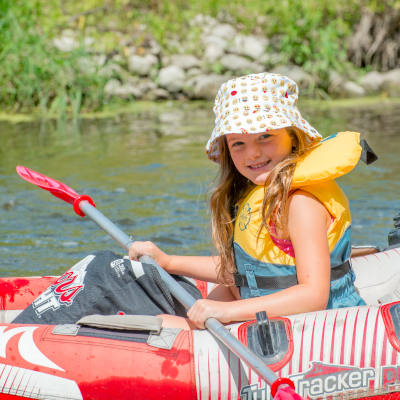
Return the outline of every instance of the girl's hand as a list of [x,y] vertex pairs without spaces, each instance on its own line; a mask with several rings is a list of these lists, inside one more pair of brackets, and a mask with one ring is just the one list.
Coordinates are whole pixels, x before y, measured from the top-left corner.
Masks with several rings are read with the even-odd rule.
[[164,252],[158,247],[153,243],[149,241],[136,241],[131,244],[129,251],[129,257],[130,259],[138,261],[141,256],[145,255],[149,256],[155,260],[158,265],[167,270],[169,258],[170,256]]
[[213,317],[220,321],[222,323],[227,323],[231,321],[229,310],[232,305],[230,302],[224,302],[207,299],[200,299],[195,302],[193,306],[188,310],[187,315],[189,319],[196,327],[201,329],[205,329],[204,323],[208,318]]

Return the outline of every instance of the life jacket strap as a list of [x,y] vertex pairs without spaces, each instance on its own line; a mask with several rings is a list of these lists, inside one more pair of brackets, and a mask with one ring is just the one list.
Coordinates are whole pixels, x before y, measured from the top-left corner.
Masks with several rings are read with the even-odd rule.
[[[276,276],[255,276],[257,288],[262,289],[267,289],[271,290],[278,289],[284,289],[298,284],[297,275],[293,274],[294,275]],[[348,260],[341,265],[336,266],[331,269],[331,281],[337,280],[345,275],[350,271],[351,267],[350,261]],[[246,275],[236,273],[234,274],[235,286],[240,287],[249,287]]]

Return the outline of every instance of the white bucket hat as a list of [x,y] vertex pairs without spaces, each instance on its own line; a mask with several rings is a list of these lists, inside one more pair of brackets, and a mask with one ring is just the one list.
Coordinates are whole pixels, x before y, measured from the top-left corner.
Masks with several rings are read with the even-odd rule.
[[322,137],[301,115],[296,106],[298,98],[298,88],[296,83],[288,77],[271,73],[252,74],[232,79],[222,84],[217,94],[213,110],[216,116],[214,129],[206,146],[207,156],[212,160],[218,162],[220,153],[219,148],[218,138],[224,135],[233,133],[254,134],[276,129],[294,126],[305,132],[311,139],[317,142]]

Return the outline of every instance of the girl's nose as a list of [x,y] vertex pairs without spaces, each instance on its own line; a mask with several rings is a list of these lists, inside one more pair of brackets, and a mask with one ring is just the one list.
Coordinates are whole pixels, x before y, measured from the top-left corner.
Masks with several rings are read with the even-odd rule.
[[248,155],[251,160],[255,160],[259,158],[261,155],[261,150],[260,146],[256,143],[252,144],[248,147],[249,151]]

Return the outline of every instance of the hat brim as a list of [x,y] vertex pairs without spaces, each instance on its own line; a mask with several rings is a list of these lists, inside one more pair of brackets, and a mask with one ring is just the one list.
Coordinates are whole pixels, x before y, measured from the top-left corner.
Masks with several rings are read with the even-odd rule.
[[[206,145],[206,153],[209,159],[213,161],[218,161],[220,154],[218,139],[226,135],[233,134],[258,134],[274,130],[286,128],[295,127],[302,131],[313,141],[321,141],[322,135],[314,128],[298,113],[298,117],[289,116],[290,118],[282,113],[278,113],[271,111],[267,116],[270,114],[275,114],[275,118],[270,118],[274,123],[268,123],[268,117],[265,123],[261,122],[257,127],[242,121],[241,120],[239,125],[233,116],[230,116],[221,121],[214,129],[211,136]],[[277,118],[281,123],[276,123]]]

